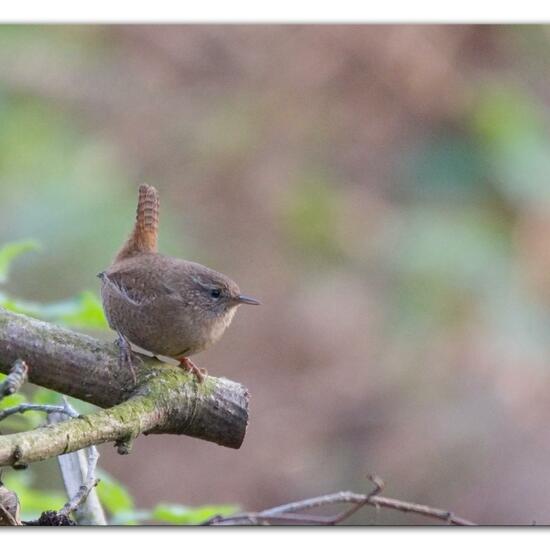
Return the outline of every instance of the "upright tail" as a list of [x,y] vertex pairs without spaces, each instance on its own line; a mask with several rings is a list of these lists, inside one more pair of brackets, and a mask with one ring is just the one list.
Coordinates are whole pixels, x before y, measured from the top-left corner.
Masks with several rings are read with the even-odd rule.
[[157,252],[157,243],[159,219],[159,200],[158,191],[150,185],[142,184],[139,188],[139,194],[136,218],[134,228],[130,236],[116,256],[115,261],[119,261],[141,253]]

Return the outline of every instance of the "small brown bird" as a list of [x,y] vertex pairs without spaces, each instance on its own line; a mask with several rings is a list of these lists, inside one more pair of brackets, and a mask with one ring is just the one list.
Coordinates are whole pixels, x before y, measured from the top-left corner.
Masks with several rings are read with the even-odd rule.
[[259,305],[259,301],[241,293],[237,284],[226,276],[197,263],[162,255],[157,252],[157,243],[159,216],[159,201],[157,189],[148,185],[140,185],[136,221],[133,231],[109,268],[98,275],[102,282],[101,291],[103,306],[110,327],[118,333],[121,362],[132,367],[130,342],[154,354],[177,359],[182,367],[191,372],[202,382],[206,375],[206,370],[198,368],[189,358],[219,340],[231,322],[239,304]]

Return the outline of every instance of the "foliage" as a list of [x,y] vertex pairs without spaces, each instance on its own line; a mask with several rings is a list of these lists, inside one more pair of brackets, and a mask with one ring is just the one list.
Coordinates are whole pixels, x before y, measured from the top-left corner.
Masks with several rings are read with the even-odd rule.
[[124,486],[110,476],[105,471],[101,471],[97,473],[101,481],[97,486],[97,490],[100,500],[107,512],[113,516],[113,523],[118,524],[136,524],[135,519],[131,516],[135,509],[134,500]]
[[9,243],[0,248],[0,283],[4,283],[7,282],[9,269],[12,261],[20,255],[26,252],[38,249],[39,247],[38,242],[31,240],[25,240],[16,242]]
[[152,511],[152,519],[165,523],[182,525],[187,524],[200,524],[218,515],[226,516],[237,513],[239,508],[235,506],[229,505],[204,506],[193,508],[183,506],[176,504],[164,504],[160,503]]
[[[239,509],[235,506],[229,505],[215,505],[195,507],[189,507],[178,504],[168,503],[160,503],[150,509],[136,509],[133,498],[124,486],[102,470],[97,473],[100,481],[97,487],[97,492],[101,503],[110,517],[109,524],[114,525],[138,525],[145,522],[178,525],[189,525],[202,523],[217,515],[228,515],[236,513]],[[66,503],[66,495],[60,491],[50,490],[40,490],[32,487],[36,480],[30,469],[21,472],[9,471],[3,477],[3,482],[11,490],[17,493],[20,500],[23,520],[36,519],[44,510],[58,510]]]
[[[89,291],[83,291],[76,297],[55,303],[43,304],[23,300],[11,297],[4,293],[0,293],[0,306],[15,312],[73,327],[81,328],[102,329],[108,326],[99,300],[96,295]],[[25,240],[6,244],[0,250],[0,282],[6,283],[11,262],[23,253],[37,249],[38,245],[35,241]]]
[[174,504],[160,503],[151,509],[136,509],[134,501],[127,489],[119,482],[115,480],[102,470],[99,474],[101,481],[96,488],[101,502],[111,516],[110,523],[114,525],[137,525],[143,522],[151,522],[181,525],[201,523],[217,515],[229,515],[238,511],[238,507],[227,505],[204,506],[195,508]]
[[104,316],[101,304],[97,297],[89,291],[84,291],[76,297],[64,301],[48,304],[42,304],[8,297],[4,294],[0,293],[0,305],[6,309],[19,313],[73,327],[82,328],[103,329],[108,326]]
[[60,509],[66,503],[66,496],[62,492],[51,490],[42,490],[34,488],[35,478],[31,470],[23,471],[9,471],[3,475],[2,480],[5,485],[18,496],[21,506],[21,515],[23,520],[27,520],[36,519],[43,511]]

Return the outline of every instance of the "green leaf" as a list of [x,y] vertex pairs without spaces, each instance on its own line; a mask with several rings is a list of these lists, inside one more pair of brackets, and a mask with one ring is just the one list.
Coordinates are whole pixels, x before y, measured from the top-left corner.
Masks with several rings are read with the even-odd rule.
[[11,298],[5,295],[0,293],[0,305],[8,310],[38,318],[80,328],[93,328],[102,329],[108,327],[103,311],[101,303],[97,297],[90,291],[85,291],[75,298],[59,302],[48,304],[43,304]]
[[60,393],[44,388],[38,388],[34,393],[32,399],[33,403],[44,405],[49,405],[58,404],[60,400]]
[[134,503],[133,499],[125,487],[120,483],[103,471],[101,471],[98,476],[101,480],[97,487],[97,492],[100,500],[111,515],[133,512],[134,510]]
[[111,518],[110,523],[112,525],[140,525],[144,521],[152,519],[152,510],[132,510],[118,513]]
[[64,314],[60,316],[60,320],[67,325],[84,328],[107,328],[108,326],[100,300],[90,291],[84,291],[74,301],[72,310],[70,309]]
[[12,491],[18,494],[21,505],[22,516],[24,520],[34,519],[45,510],[58,510],[65,504],[66,498],[64,494],[60,492],[51,490],[45,491],[32,488],[33,477],[25,472],[15,472],[11,471],[6,473],[3,479],[3,483]]
[[4,245],[0,250],[0,283],[5,283],[8,278],[9,269],[12,262],[15,258],[29,251],[40,249],[40,244],[33,240],[23,240]]
[[5,409],[16,406],[28,400],[26,398],[22,393],[16,393],[11,395],[4,397],[0,403],[0,409]]
[[210,505],[193,508],[177,504],[159,503],[153,510],[152,519],[166,523],[182,525],[198,524],[202,523],[215,516],[221,515],[224,516],[235,514],[240,508],[232,505]]

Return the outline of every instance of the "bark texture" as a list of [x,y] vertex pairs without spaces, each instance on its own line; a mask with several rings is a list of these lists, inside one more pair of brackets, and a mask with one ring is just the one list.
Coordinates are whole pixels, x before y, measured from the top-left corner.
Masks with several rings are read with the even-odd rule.
[[233,448],[239,448],[244,438],[248,419],[248,391],[242,385],[223,378],[208,377],[204,384],[198,384],[194,378],[181,369],[144,356],[135,361],[136,383],[129,369],[121,369],[118,364],[118,350],[117,346],[40,321],[0,309],[0,372],[7,373],[18,358],[24,360],[29,366],[28,374],[30,382],[88,402],[106,409],[92,414],[28,432],[0,436],[0,466],[26,464],[107,441],[130,441],[142,433],[159,433],[184,434]]

